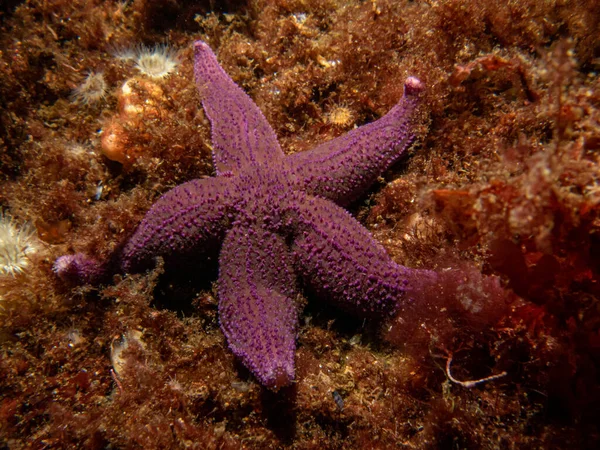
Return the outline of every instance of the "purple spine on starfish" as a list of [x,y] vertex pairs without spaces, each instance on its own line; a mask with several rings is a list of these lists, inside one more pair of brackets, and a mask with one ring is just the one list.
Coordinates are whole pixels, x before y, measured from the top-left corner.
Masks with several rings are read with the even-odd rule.
[[384,316],[394,313],[409,281],[409,270],[395,263],[380,244],[344,209],[321,198],[298,193],[294,203],[287,212],[290,223],[293,223],[291,249],[296,270],[318,296],[327,298],[345,309],[363,316]]
[[124,272],[138,271],[151,265],[157,256],[183,255],[194,253],[202,253],[222,240],[225,232],[236,196],[229,180],[225,178],[209,178],[187,182],[167,192],[150,209],[124,248],[121,257],[121,267]]
[[341,205],[346,205],[355,200],[368,189],[378,177],[404,154],[415,138],[413,128],[415,111],[420,102],[420,96],[424,89],[423,83],[415,77],[408,77],[404,85],[404,95],[396,105],[384,116],[376,121],[353,130],[348,133],[305,152],[297,153],[288,158],[296,183],[307,193],[329,199]]
[[275,168],[275,162],[283,159],[284,155],[281,149],[275,133],[258,107],[252,100],[227,74],[219,64],[215,55],[207,44],[197,40],[194,45],[195,53],[194,68],[197,86],[204,110],[211,123],[213,150],[213,161],[218,175],[225,174],[230,172],[239,173],[241,169],[253,166],[267,166]]
[[227,338],[230,348],[257,377],[263,385],[275,389],[289,384],[294,378],[294,362],[297,319],[296,290],[296,278],[287,246],[283,237],[262,227],[257,227],[254,218],[249,219],[245,217],[235,223],[224,241],[219,261],[219,314],[222,329]]

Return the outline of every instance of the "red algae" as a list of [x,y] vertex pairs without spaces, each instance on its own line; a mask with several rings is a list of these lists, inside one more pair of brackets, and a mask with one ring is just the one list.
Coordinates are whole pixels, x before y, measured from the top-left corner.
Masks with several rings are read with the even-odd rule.
[[[92,0],[7,2],[0,8],[0,207],[18,223],[33,223],[39,241],[22,273],[0,275],[0,446],[10,448],[390,448],[435,448],[596,447],[600,441],[597,417],[600,412],[600,80],[599,1],[514,2],[428,1],[260,1],[196,2],[145,0],[118,3]],[[121,246],[157,196],[183,181],[211,175],[209,125],[201,109],[192,74],[192,41],[202,39],[215,49],[225,70],[252,96],[274,128],[287,154],[304,150],[382,116],[402,95],[402,79],[415,74],[427,85],[419,142],[411,157],[388,172],[367,199],[353,206],[356,214],[399,264],[444,272],[439,288],[419,308],[408,304],[386,324],[359,321],[315,304],[308,295],[298,338],[297,383],[275,394],[264,390],[229,352],[216,317],[216,288],[210,282],[215,260],[173,272],[158,266],[144,275],[117,277],[108,286],[70,289],[51,270],[55,257],[78,250],[102,259]],[[165,78],[147,78],[121,56],[143,44],[147,49],[166,42],[179,63]],[[102,74],[103,82],[97,101],[77,101],[73,96],[90,74]],[[117,359],[111,352],[126,338]],[[467,388],[465,381],[490,378]]]

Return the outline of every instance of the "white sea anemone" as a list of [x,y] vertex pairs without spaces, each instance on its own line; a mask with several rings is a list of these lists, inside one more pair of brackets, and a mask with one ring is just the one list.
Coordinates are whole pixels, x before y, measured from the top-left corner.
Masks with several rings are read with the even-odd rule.
[[328,111],[327,118],[330,123],[336,126],[342,127],[346,127],[353,123],[355,119],[353,111],[349,107],[345,105],[339,105]]
[[95,103],[105,98],[107,91],[107,85],[102,73],[98,73],[90,72],[82,84],[75,88],[72,94],[72,100],[78,103],[84,104],[86,105]]
[[30,224],[26,224],[19,228],[14,222],[11,216],[0,212],[0,274],[10,275],[15,276],[23,273],[29,264],[29,256],[37,250],[36,240],[34,236],[35,230]]
[[134,61],[136,58],[136,49],[131,47],[118,46],[111,49],[110,52],[117,60],[124,61]]
[[141,46],[137,49],[135,57],[135,67],[143,74],[151,78],[163,78],[171,74],[179,63],[174,52],[168,45],[158,45],[152,48]]

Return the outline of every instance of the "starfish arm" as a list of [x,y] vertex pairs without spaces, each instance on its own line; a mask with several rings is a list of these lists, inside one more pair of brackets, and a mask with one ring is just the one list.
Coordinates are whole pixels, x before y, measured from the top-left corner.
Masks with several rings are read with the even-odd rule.
[[284,156],[273,130],[260,110],[252,100],[229,76],[219,64],[215,55],[207,44],[201,41],[196,41],[194,66],[196,82],[205,112],[211,122],[213,150],[213,160],[218,174],[231,172],[238,173],[250,165],[268,165],[277,160],[282,160]]
[[165,193],[150,209],[124,248],[121,254],[121,267],[125,272],[136,271],[148,267],[158,255],[168,258],[205,251],[217,246],[222,240],[225,230],[233,215],[237,192],[234,188],[234,178],[219,178],[197,179],[182,184]]
[[292,230],[292,243],[291,248],[295,267],[305,282],[319,297],[330,300],[345,309],[360,315],[385,316],[396,312],[402,301],[409,301],[413,291],[412,282],[430,272],[410,269],[397,264],[389,256],[383,247],[371,236],[369,232],[344,209],[322,198],[298,194],[297,200],[286,213],[287,224]]
[[287,247],[283,238],[260,227],[236,223],[226,236],[219,259],[219,315],[222,329],[233,352],[263,385],[275,390],[292,382],[294,378],[294,363],[297,317],[295,277]]
[[82,253],[76,253],[62,256],[57,258],[53,266],[53,271],[58,277],[64,281],[70,282],[74,284],[88,285],[94,285],[98,284],[110,273],[108,270],[108,264],[91,257]]
[[412,76],[405,81],[403,97],[386,115],[376,121],[353,130],[346,134],[308,151],[294,154],[286,158],[298,188],[310,194],[330,199],[341,205],[346,205],[358,198],[377,178],[380,174],[392,165],[408,148],[414,140],[413,124],[415,112],[420,100],[420,95],[424,88],[422,82]]

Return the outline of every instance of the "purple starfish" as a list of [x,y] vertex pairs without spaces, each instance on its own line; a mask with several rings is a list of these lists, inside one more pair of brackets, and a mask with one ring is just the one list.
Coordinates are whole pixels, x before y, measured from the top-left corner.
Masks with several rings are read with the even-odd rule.
[[[168,261],[184,255],[198,255],[218,242],[222,242],[219,259],[218,295],[220,323],[231,349],[265,386],[275,390],[294,380],[294,360],[298,309],[296,301],[298,294],[297,276],[319,296],[359,315],[382,316],[394,313],[403,301],[410,301],[424,285],[434,283],[435,272],[409,269],[395,263],[364,227],[339,205],[345,205],[357,198],[393,163],[403,154],[413,141],[412,122],[423,86],[417,78],[410,77],[405,81],[403,98],[384,117],[306,152],[285,156],[272,129],[257,106],[226,73],[207,44],[198,40],[195,44],[195,76],[204,109],[212,125],[213,158],[218,177],[188,181],[166,193],[154,204],[120,254],[114,258],[124,272],[138,271],[151,266],[157,256],[162,256]],[[60,277],[88,283],[98,282],[109,271],[107,263],[100,264],[85,255],[65,255],[56,261],[55,270]]]

